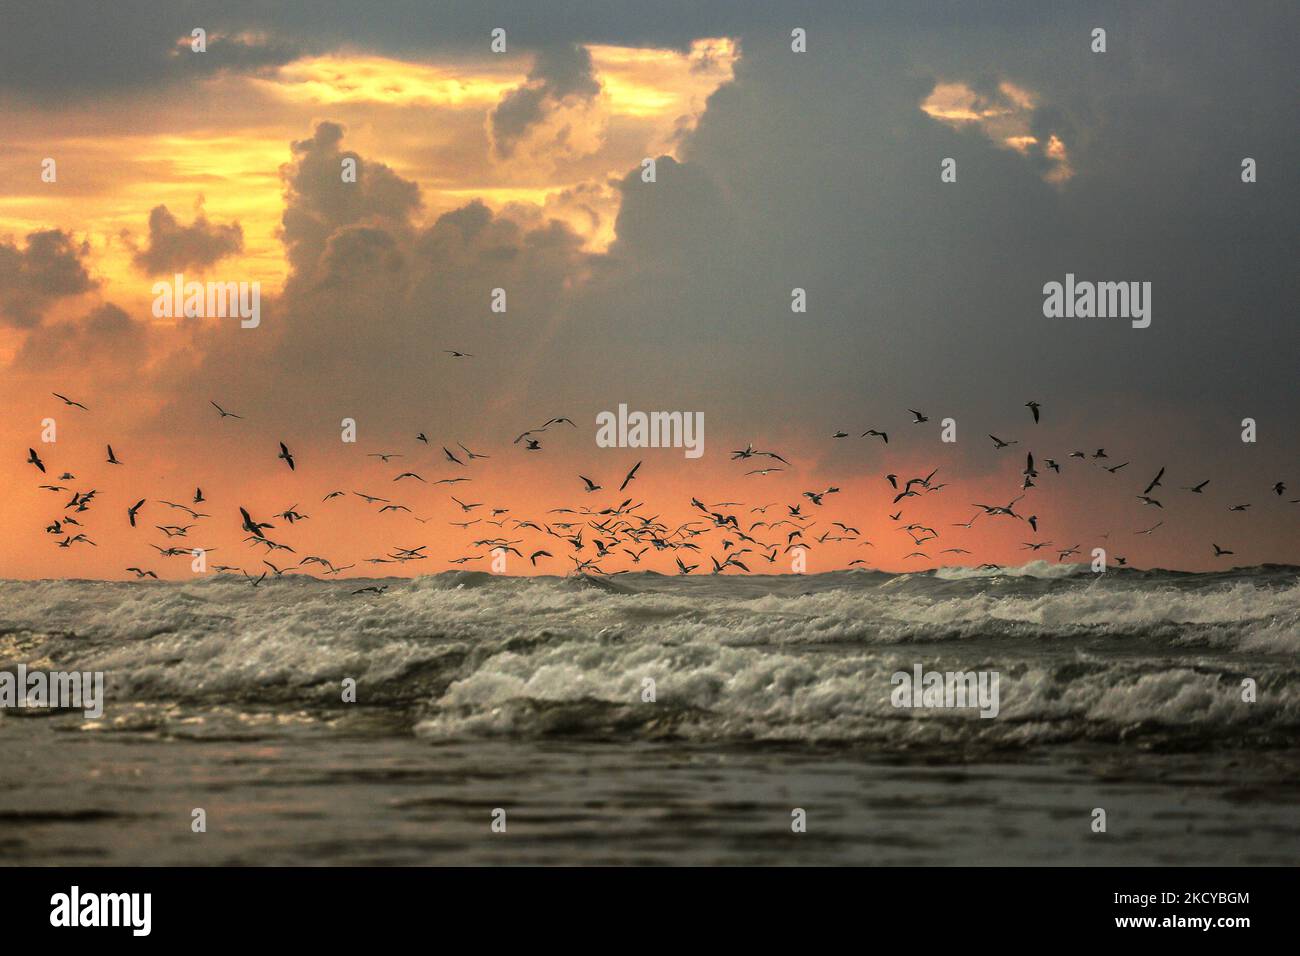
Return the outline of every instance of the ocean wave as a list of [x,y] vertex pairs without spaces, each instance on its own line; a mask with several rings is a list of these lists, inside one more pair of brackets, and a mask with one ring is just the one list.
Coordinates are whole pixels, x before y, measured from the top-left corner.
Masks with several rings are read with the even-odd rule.
[[[1300,577],[1294,569],[1272,568],[1217,575],[1055,573],[1039,561],[1010,574],[918,575],[842,572],[804,577],[505,578],[463,571],[391,581],[384,595],[351,593],[369,581],[268,580],[256,589],[233,577],[208,577],[191,583],[7,582],[0,586],[0,663],[105,671],[112,700],[338,709],[343,678],[356,679],[360,704],[406,710],[419,733],[436,738],[483,734],[591,733],[743,740],[856,741],[894,747],[962,741],[1005,747],[1084,739],[1244,740],[1263,746],[1296,730],[1300,713]],[[889,705],[889,675],[918,661],[936,669],[996,669],[1004,676],[1002,712],[995,721],[898,710]],[[1246,677],[1260,686],[1258,703],[1243,704],[1238,690]],[[658,687],[654,706],[640,700],[647,677]]]

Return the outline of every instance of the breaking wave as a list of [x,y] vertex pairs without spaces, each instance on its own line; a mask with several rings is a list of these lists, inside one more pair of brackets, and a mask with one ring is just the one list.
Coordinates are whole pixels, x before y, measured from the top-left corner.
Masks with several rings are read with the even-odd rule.
[[[1272,566],[1209,574],[1122,570],[1099,575],[1034,561],[1019,568],[891,574],[855,571],[806,576],[682,578],[631,574],[607,578],[505,578],[466,570],[386,582],[384,595],[351,593],[368,582],[285,577],[251,588],[239,578],[208,577],[191,583],[53,581],[0,583],[0,665],[105,671],[111,703],[99,730],[138,729],[121,707],[298,709],[326,722],[345,712],[339,689],[345,677],[357,680],[359,706],[396,713],[410,731],[435,739],[496,735],[583,735],[635,739],[672,738],[729,742],[846,743],[890,749],[935,746],[1018,748],[1070,742],[1139,740],[1150,746],[1284,746],[1300,731],[1300,569]],[[999,716],[988,720],[967,712],[894,708],[889,677],[918,663],[931,670],[996,670],[1001,675]],[[1255,703],[1242,700],[1247,679],[1258,687]]]

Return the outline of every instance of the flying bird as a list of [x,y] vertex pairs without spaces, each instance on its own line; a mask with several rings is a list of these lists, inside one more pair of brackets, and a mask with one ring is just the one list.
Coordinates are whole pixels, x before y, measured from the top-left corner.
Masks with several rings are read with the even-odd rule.
[[280,452],[277,458],[285,460],[291,470],[296,470],[295,462],[293,457],[284,442],[279,442]]
[[641,461],[638,461],[628,473],[619,488],[619,491],[624,490],[628,484],[636,477],[636,474],[642,463]]

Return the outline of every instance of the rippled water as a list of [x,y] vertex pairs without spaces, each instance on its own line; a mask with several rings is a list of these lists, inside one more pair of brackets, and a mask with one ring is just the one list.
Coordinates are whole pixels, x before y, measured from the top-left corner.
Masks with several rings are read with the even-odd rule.
[[[1273,566],[1207,575],[1087,571],[1038,563],[1010,571],[732,578],[505,579],[469,572],[390,581],[387,594],[351,594],[364,583],[283,578],[255,589],[230,577],[189,583],[13,582],[0,583],[0,665],[105,672],[109,701],[102,719],[32,710],[0,712],[0,860],[13,863],[434,863],[477,862],[834,863],[1292,863],[1300,846],[1300,665],[1300,571]],[[893,707],[890,676],[918,664],[928,670],[988,670],[1000,673],[999,716]],[[207,810],[208,833],[191,833],[192,808]],[[791,833],[793,809],[807,811],[807,833]],[[1106,834],[1089,829],[1096,807],[1107,810]],[[343,679],[357,681],[357,703],[342,703]],[[490,831],[493,809],[506,810],[506,833]],[[1241,700],[1244,679],[1258,685],[1255,703]]]

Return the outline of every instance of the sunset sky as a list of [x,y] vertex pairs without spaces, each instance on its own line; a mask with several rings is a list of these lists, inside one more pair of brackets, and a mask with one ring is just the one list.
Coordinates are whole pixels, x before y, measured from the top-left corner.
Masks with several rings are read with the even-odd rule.
[[[692,495],[750,522],[801,500],[816,519],[808,540],[844,521],[872,542],[813,543],[808,571],[841,569],[857,558],[884,570],[1028,560],[1023,541],[1105,548],[1135,565],[1194,569],[1300,560],[1300,409],[1296,383],[1298,147],[1292,3],[1160,3],[1045,10],[1041,3],[572,3],[557,15],[540,4],[35,3],[0,15],[0,578],[123,577],[129,564],[185,579],[189,561],[159,556],[148,544],[215,547],[209,562],[261,570],[262,553],[241,543],[238,506],[278,525],[275,539],[365,574],[441,572],[475,540],[499,535],[555,554],[535,571],[568,573],[570,548],[553,537],[481,523],[462,531],[451,495],[533,521],[580,520],[549,509],[613,506],[630,495],[671,526],[692,518]],[[1152,321],[1044,318],[1042,286],[1070,272],[1085,280],[1152,282]],[[261,283],[261,325],[243,329],[236,318],[155,319],[153,284],[178,272],[188,280]],[[703,412],[705,451],[597,447],[595,416],[623,404],[637,410]],[[1026,451],[1061,462],[1016,509],[1039,517],[1040,534],[1011,518],[971,519],[974,503],[1005,504],[1019,493]],[[74,490],[99,490],[81,529],[98,545],[63,548],[45,530]],[[186,538],[168,541],[154,525],[191,523],[160,500],[188,503],[199,485],[209,514]],[[918,477],[936,469],[944,490],[894,505],[885,473]],[[745,475],[774,461],[730,457],[749,442],[790,459],[783,473]],[[912,520],[940,530],[922,562],[898,525]],[[354,496],[322,502],[335,488],[389,498],[413,511],[383,514]],[[576,422],[541,433],[542,451],[527,453],[514,437],[559,415]],[[364,559],[421,544],[432,561],[370,566]],[[440,451],[459,443],[491,457],[457,468]],[[1103,447],[1118,473],[1066,456]],[[1159,510],[1136,499],[1162,466]],[[311,517],[289,529],[271,516],[293,505]],[[673,570],[672,553],[650,553],[643,568]],[[691,563],[723,552],[715,530]],[[125,508],[143,497],[140,528],[129,528]],[[636,460],[645,462],[625,495],[615,490]],[[939,441],[945,417],[957,420],[957,443]],[[296,454],[296,471],[275,458],[280,440]],[[940,162],[956,159],[957,182],[940,182]],[[1242,419],[1257,420],[1258,441],[1241,442]],[[1257,161],[1258,182],[1241,182],[1244,157]],[[791,312],[793,288],[807,290],[807,312]],[[807,52],[791,51],[792,29],[807,30]],[[490,311],[494,288],[507,290],[507,312]],[[1095,27],[1107,30],[1106,53],[1089,49]],[[340,440],[342,419],[357,421],[357,442]],[[57,442],[41,442],[44,418],[56,420]],[[814,507],[800,493],[841,488]],[[858,436],[871,427],[889,432],[889,445]],[[30,447],[47,463],[45,477],[25,461]],[[506,52],[491,51],[493,29],[506,30]],[[645,157],[656,159],[656,182],[641,181]],[[349,156],[359,169],[355,184],[339,175]],[[785,557],[753,570],[790,571]],[[995,451],[989,432],[1019,444]],[[586,494],[579,473],[605,486]],[[212,401],[244,417],[220,419]],[[107,442],[124,464],[105,464]]]

